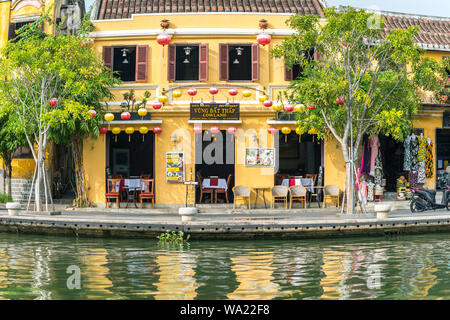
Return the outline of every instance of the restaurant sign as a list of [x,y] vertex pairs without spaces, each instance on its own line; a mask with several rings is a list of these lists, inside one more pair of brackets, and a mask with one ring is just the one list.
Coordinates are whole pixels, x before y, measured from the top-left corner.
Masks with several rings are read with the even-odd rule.
[[191,103],[190,108],[190,119],[193,120],[239,120],[239,104],[231,103],[233,104],[229,104],[209,103],[211,104],[203,103],[204,104],[196,103]]

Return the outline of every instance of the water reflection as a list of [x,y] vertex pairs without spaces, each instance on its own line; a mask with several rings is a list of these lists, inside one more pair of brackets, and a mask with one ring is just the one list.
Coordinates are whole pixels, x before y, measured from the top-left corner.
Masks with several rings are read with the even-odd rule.
[[[428,236],[412,236],[388,239],[313,240],[309,241],[211,242],[193,242],[186,249],[159,247],[156,241],[140,240],[76,239],[66,238],[0,234],[0,299],[156,299],[160,300],[175,299],[187,300],[196,299],[433,299],[450,299],[449,256],[450,240],[447,234]],[[68,266],[79,266],[81,273],[81,290],[67,288]]]

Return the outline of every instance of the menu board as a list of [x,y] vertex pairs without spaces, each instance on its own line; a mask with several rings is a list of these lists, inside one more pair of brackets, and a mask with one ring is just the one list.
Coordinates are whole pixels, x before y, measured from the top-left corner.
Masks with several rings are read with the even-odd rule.
[[246,153],[245,160],[246,166],[253,166],[270,167],[274,167],[275,161],[275,150],[272,148],[246,148]]
[[184,181],[184,153],[174,152],[169,152],[167,153],[166,154],[166,181],[168,182],[179,183],[183,183]]

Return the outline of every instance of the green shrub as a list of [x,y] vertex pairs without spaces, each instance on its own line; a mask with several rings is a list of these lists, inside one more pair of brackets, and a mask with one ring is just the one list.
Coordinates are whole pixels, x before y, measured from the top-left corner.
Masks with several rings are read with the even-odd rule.
[[166,232],[157,237],[160,243],[164,243],[181,244],[187,243],[190,237],[190,235],[188,235],[185,240],[184,237],[184,233],[181,231],[177,231],[179,232],[167,230]]
[[11,196],[9,195],[4,194],[0,193],[0,203],[12,202],[13,200]]

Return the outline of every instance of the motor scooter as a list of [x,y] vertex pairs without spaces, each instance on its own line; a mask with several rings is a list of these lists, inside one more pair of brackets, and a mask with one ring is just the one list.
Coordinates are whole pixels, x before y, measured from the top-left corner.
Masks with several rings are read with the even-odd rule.
[[447,208],[445,209],[450,210],[450,187],[446,185],[443,191],[441,203],[436,203],[436,196],[437,192],[435,190],[431,190],[423,188],[412,187],[411,189],[413,194],[410,204],[410,208],[412,213]]

